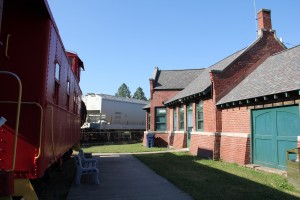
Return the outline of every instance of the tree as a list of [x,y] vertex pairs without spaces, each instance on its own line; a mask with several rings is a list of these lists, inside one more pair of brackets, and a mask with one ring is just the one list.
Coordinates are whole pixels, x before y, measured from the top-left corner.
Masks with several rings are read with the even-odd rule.
[[124,83],[118,88],[118,92],[114,95],[120,97],[124,97],[131,98],[131,93],[128,86]]
[[147,98],[146,98],[142,88],[140,87],[138,87],[133,96],[133,99],[147,100]]

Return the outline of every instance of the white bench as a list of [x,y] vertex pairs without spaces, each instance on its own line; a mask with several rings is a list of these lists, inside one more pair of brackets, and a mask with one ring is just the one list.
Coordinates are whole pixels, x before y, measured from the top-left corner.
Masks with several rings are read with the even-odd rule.
[[90,161],[84,161],[81,159],[83,158],[78,155],[75,156],[75,157],[77,169],[76,182],[77,185],[80,185],[81,176],[87,174],[94,174],[94,180],[96,184],[99,184],[99,175],[98,162],[95,162],[95,158],[93,161],[89,162]]
[[79,149],[79,153],[78,154],[81,159],[82,165],[84,166],[88,165],[86,166],[93,166],[97,168],[98,170],[98,160],[93,158],[86,158],[84,153],[82,149]]

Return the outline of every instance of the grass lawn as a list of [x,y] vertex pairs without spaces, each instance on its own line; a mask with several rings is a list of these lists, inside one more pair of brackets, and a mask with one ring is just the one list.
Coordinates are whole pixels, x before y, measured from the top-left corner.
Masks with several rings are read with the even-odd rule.
[[162,153],[158,154],[145,154],[133,155],[135,156],[159,174],[172,182],[195,199],[226,199],[244,199],[242,200],[249,199],[282,199],[300,199],[300,191],[298,191],[288,183],[285,177],[278,175],[260,172],[237,165],[218,161],[206,160],[202,160],[187,153]]
[[89,153],[128,153],[147,152],[152,152],[157,151],[170,150],[167,148],[161,148],[157,147],[149,148],[143,146],[142,143],[136,143],[132,144],[114,144],[106,145],[90,146],[82,147],[83,151]]

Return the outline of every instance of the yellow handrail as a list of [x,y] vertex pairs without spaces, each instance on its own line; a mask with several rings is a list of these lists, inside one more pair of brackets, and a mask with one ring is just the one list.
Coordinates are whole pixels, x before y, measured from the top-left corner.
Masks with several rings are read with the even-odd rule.
[[[39,148],[38,155],[34,158],[37,159],[39,158],[41,153],[42,140],[42,136],[43,120],[43,114],[44,116],[43,112],[44,112],[42,107],[39,103],[35,102],[21,102],[21,104],[30,105],[37,105],[35,106],[39,107],[40,111],[40,123],[39,138]],[[12,104],[13,103],[17,103],[19,102],[9,101],[0,101],[0,105],[2,103]]]
[[7,171],[10,172],[14,171],[15,167],[16,153],[17,148],[18,132],[19,126],[20,110],[21,106],[22,88],[22,84],[20,78],[14,73],[6,71],[0,71],[0,75],[1,74],[9,75],[15,78],[18,82],[19,87],[17,109],[16,120],[15,129],[15,133],[14,144],[13,153],[12,166],[10,170]]

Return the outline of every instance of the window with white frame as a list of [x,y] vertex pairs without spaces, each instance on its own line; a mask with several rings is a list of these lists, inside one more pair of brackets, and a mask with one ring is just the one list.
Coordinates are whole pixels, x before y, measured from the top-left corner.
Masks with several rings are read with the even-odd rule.
[[179,127],[181,131],[184,130],[184,107],[183,104],[180,108],[179,113],[179,123],[180,127]]
[[166,108],[156,108],[155,119],[155,130],[158,131],[165,131],[166,129]]
[[197,129],[199,131],[203,131],[204,129],[204,124],[203,109],[203,101],[200,101],[197,105]]

